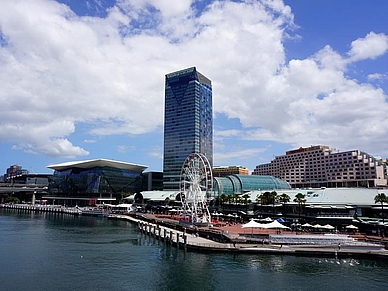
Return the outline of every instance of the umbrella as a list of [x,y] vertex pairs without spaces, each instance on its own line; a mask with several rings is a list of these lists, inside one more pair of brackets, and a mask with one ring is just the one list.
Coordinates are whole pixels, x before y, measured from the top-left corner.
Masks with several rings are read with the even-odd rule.
[[312,225],[308,223],[306,223],[300,226],[304,227],[312,227]]
[[311,227],[318,228],[322,228],[323,226],[319,224],[316,224]]
[[331,230],[335,229],[335,227],[329,224],[327,224],[323,226],[321,227],[327,229]]
[[357,229],[359,228],[353,225],[349,225],[345,227],[348,229]]

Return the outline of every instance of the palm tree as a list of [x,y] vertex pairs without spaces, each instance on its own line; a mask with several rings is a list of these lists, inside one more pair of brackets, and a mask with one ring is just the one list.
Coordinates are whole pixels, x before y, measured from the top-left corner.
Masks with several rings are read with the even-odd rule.
[[260,197],[262,205],[266,205],[270,203],[270,192],[264,192],[264,193],[260,195]]
[[261,215],[263,212],[263,207],[261,206],[266,205],[267,205],[271,203],[270,196],[271,196],[270,191],[269,193],[268,191],[263,193],[257,198],[260,199],[261,207]]
[[284,211],[283,210],[283,214],[284,216],[286,211],[284,210],[286,209],[285,204],[289,202],[290,202],[291,199],[290,196],[284,193],[282,194],[278,197],[279,202],[283,205]]
[[271,191],[273,192],[270,192],[269,200],[272,202],[272,206],[273,214],[274,216],[275,210],[275,203],[278,199],[278,195],[276,191]]
[[262,194],[258,195],[257,194],[255,201],[257,202],[255,203],[260,203],[260,214],[262,214],[262,212],[263,198],[262,200],[263,196]]
[[248,198],[250,198],[250,195],[246,194],[245,194],[241,197],[244,198],[244,203],[246,206],[246,212],[248,212]]
[[229,205],[229,209],[231,213],[232,208],[231,204],[233,200],[233,196],[230,194],[227,195],[227,200]]
[[221,194],[220,198],[221,204],[222,207],[224,202],[225,203],[227,200],[227,196],[225,194]]
[[301,193],[297,193],[295,196],[294,200],[293,201],[298,203],[299,219],[300,222],[301,208],[301,204],[306,202],[305,195]]
[[388,198],[384,193],[380,193],[378,194],[374,197],[375,204],[376,203],[380,203],[381,205],[382,214],[383,220],[383,225],[384,223],[384,214],[383,203],[388,203]]
[[234,196],[233,194],[234,199],[236,205],[239,201],[239,195],[238,194],[234,194]]

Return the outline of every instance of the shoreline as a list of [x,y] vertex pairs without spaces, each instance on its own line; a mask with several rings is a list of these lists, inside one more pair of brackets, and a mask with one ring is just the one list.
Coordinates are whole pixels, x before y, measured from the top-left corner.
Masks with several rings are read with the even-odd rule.
[[[266,238],[255,242],[251,242],[241,239],[241,226],[237,225],[230,227],[226,226],[212,227],[195,227],[183,224],[181,221],[170,219],[166,216],[158,217],[158,215],[134,213],[133,215],[125,214],[117,214],[103,215],[109,219],[119,219],[128,221],[137,225],[139,230],[160,240],[175,246],[178,248],[190,251],[205,252],[241,253],[250,254],[263,254],[286,255],[317,257],[342,258],[383,259],[388,259],[388,251],[383,244],[371,243],[354,239],[348,243],[341,241],[340,246],[336,243],[326,244],[288,244],[283,241],[280,243],[274,243],[270,239],[276,236],[285,239],[291,239],[290,234],[277,234],[273,231],[266,231],[264,233],[257,230],[250,232],[261,235]],[[91,215],[89,214],[83,214],[78,208],[67,208],[55,205],[43,206],[21,205],[10,205],[0,204],[0,208],[6,209],[39,212],[49,212],[61,214],[78,215]],[[311,238],[316,238],[319,236],[313,234],[307,235]]]
[[[109,216],[109,218],[116,219],[121,219],[136,223],[141,231],[155,237],[160,240],[174,245],[182,249],[201,252],[217,252],[234,253],[257,254],[291,255],[300,256],[335,258],[351,258],[374,259],[388,259],[388,250],[384,249],[384,245],[373,244],[357,243],[341,245],[340,249],[335,245],[296,245],[274,244],[270,243],[262,244],[253,244],[241,242],[219,242],[198,236],[193,236],[187,229],[182,231],[177,229],[171,224],[170,227],[161,225],[161,222],[166,223],[166,221],[162,218],[155,220],[157,217],[145,214],[134,217],[129,215],[119,215]],[[172,233],[173,240],[170,239],[170,233]],[[179,237],[178,241],[173,238]],[[149,221],[156,220],[154,223]]]

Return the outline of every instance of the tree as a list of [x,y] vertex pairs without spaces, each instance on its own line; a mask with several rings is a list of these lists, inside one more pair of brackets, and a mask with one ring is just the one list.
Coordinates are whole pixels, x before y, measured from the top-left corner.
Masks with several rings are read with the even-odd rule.
[[11,203],[16,204],[20,203],[20,200],[16,197],[9,196],[5,198],[5,203]]
[[239,201],[239,195],[237,194],[235,194],[233,195],[234,199],[234,203],[237,204]]
[[299,219],[300,221],[301,209],[301,204],[306,202],[305,195],[301,193],[297,193],[295,196],[294,200],[293,201],[297,203],[298,203],[298,207]]
[[221,204],[227,201],[227,196],[225,194],[221,194],[220,198],[221,202]]
[[279,195],[278,199],[281,204],[282,204],[284,209],[283,208],[284,212],[283,210],[283,215],[285,215],[285,211],[286,213],[285,208],[286,208],[285,205],[286,203],[290,202],[291,198],[290,196],[284,193],[280,195]]
[[271,192],[265,192],[258,197],[260,197],[261,203],[262,205],[266,205],[271,204],[272,200],[271,199]]
[[246,194],[245,194],[241,197],[244,198],[244,203],[246,206],[246,212],[248,212],[248,200],[250,197],[250,195]]
[[229,203],[229,209],[231,213],[232,208],[231,204],[233,201],[233,196],[230,194],[228,194],[227,197],[228,205]]
[[384,223],[384,210],[383,205],[384,203],[388,203],[388,198],[384,193],[381,193],[377,194],[374,198],[375,203],[380,203],[381,205],[382,214],[383,220],[383,225]]
[[270,200],[272,204],[272,208],[273,214],[274,216],[275,210],[275,204],[278,199],[278,195],[276,191],[272,191],[271,193],[270,191],[270,195],[269,200]]
[[262,214],[262,212],[263,198],[262,200],[263,196],[262,194],[259,195],[257,195],[255,201],[257,202],[255,203],[260,203],[260,209],[259,207],[260,211],[260,214]]
[[277,198],[278,196],[276,191],[268,192],[269,191],[265,192],[258,197],[260,199],[261,203],[261,205],[268,205],[272,204],[273,212],[274,215],[274,209],[275,203],[277,200]]

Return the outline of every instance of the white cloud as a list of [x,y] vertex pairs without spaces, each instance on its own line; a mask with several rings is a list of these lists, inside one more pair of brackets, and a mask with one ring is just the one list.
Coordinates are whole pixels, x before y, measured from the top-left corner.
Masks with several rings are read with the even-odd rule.
[[380,81],[387,80],[388,78],[388,74],[383,74],[375,73],[373,74],[369,74],[367,77],[368,81]]
[[352,42],[350,51],[348,52],[351,61],[357,61],[366,59],[371,58],[369,59],[374,59],[384,54],[388,51],[388,36],[382,33],[378,34],[374,33],[375,32],[371,32],[364,38],[360,38]]
[[44,144],[40,145],[37,149],[38,150],[44,154],[48,156],[55,157],[74,158],[78,156],[86,156],[90,153],[79,147],[74,146],[66,139],[59,138],[57,139],[52,139],[47,142]]
[[[85,156],[89,152],[73,143],[72,135],[77,132],[78,124],[86,124],[93,135],[143,134],[159,130],[163,122],[164,74],[194,65],[213,82],[215,116],[224,114],[231,119],[239,119],[244,128],[238,130],[214,131],[222,149],[222,140],[232,137],[238,140],[271,140],[299,145],[321,143],[343,148],[366,148],[385,155],[387,112],[386,94],[382,89],[348,78],[347,66],[361,60],[374,59],[387,53],[388,48],[387,35],[372,32],[352,42],[347,56],[341,56],[329,44],[307,59],[294,59],[287,62],[284,40],[295,38],[289,28],[294,29],[293,16],[289,7],[279,0],[269,1],[215,1],[202,12],[195,10],[194,1],[186,0],[172,6],[168,0],[121,0],[109,10],[106,18],[76,16],[66,5],[46,0],[6,0],[0,2],[0,105],[0,140],[14,143],[17,149],[54,156]],[[225,147],[218,155],[221,160],[229,149]],[[381,77],[377,73],[368,77],[371,81]],[[257,151],[247,150],[247,154]]]
[[193,1],[194,0],[182,0],[171,2],[171,0],[119,0],[118,5],[125,9],[129,11],[130,10],[134,13],[149,13],[149,8],[151,7],[157,10],[161,13],[163,17],[167,18],[179,16],[188,12]]
[[119,145],[120,146],[116,146],[116,150],[121,153],[127,153],[135,150],[136,148],[135,146]]
[[[231,148],[226,152],[219,152],[215,153],[214,157],[214,161],[215,165],[234,165],[238,166],[234,163],[237,161],[244,163],[246,163],[247,160],[252,159],[256,157],[260,154],[268,150],[267,148],[249,148],[237,147],[235,148]],[[239,164],[238,164],[239,167],[241,165]]]
[[148,151],[148,155],[155,158],[162,159],[163,157],[163,148],[159,146],[155,146],[153,147],[149,150]]
[[95,140],[85,140],[82,142],[87,143],[94,143],[97,141]]

